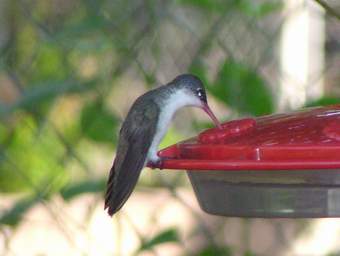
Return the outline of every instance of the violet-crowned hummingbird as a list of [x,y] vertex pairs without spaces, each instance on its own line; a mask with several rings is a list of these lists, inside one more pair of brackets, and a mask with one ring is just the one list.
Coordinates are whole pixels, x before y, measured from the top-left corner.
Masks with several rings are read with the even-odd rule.
[[108,209],[108,214],[111,216],[117,212],[124,204],[135,187],[141,171],[149,161],[154,164],[161,165],[162,159],[157,154],[158,147],[168,128],[170,122],[175,112],[179,109],[186,106],[192,106],[202,108],[212,119],[217,127],[221,126],[207,104],[207,100],[204,87],[200,79],[194,75],[186,74],[178,76],[169,83],[153,90],[149,91],[138,98],[131,107],[125,120],[122,125],[119,136],[116,156],[109,174],[105,199],[105,209]]

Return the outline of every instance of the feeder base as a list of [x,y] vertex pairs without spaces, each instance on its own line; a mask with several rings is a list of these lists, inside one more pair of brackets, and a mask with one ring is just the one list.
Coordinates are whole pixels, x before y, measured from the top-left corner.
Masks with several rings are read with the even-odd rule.
[[208,213],[218,215],[234,217],[284,218],[306,218],[329,217],[340,217],[340,170],[317,170],[313,171],[309,170],[296,171],[187,171],[189,177],[193,187],[201,208]]

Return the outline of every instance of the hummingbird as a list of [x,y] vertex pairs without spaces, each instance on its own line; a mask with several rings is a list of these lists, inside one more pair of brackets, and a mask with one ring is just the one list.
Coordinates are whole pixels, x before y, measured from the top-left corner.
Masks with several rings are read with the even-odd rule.
[[158,147],[168,128],[169,124],[177,110],[186,106],[191,106],[203,109],[211,118],[217,127],[221,126],[208,105],[205,89],[201,80],[196,76],[189,74],[183,74],[178,76],[172,81],[155,89],[149,91],[137,98],[130,109],[123,123],[119,133],[118,144],[115,158],[109,174],[105,199],[105,203],[104,210],[108,209],[108,214],[111,216],[120,210],[131,194],[137,182],[141,172],[148,162],[155,166],[162,166],[163,159],[157,155]]

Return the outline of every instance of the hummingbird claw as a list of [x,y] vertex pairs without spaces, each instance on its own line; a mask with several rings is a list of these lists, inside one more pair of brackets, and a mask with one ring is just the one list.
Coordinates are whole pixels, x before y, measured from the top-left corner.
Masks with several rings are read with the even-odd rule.
[[147,163],[147,167],[150,167],[148,168],[154,169],[158,168],[159,164],[159,160],[155,161],[151,161],[151,160]]
[[149,167],[153,169],[159,168],[157,169],[163,169],[163,160],[164,159],[160,158],[154,161],[149,161],[148,166]]
[[164,160],[165,159],[161,158],[159,159],[157,165],[158,163],[158,167],[161,171],[163,168]]
[[161,157],[156,160],[152,161],[150,161],[148,163],[148,167],[153,168],[151,169],[155,169],[157,168],[161,170],[164,168],[164,161],[172,158],[166,157]]

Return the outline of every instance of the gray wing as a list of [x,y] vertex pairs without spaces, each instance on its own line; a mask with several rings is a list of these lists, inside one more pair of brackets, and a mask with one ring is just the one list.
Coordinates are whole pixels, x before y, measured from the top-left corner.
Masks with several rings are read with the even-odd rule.
[[112,167],[110,171],[105,199],[105,209],[107,209],[110,216],[116,213],[124,204],[129,197],[137,182],[141,171],[144,167],[148,151],[156,130],[158,114],[158,105],[152,102],[148,102],[147,107],[143,105],[138,106],[138,101],[137,104],[130,111],[121,128],[116,156]]

